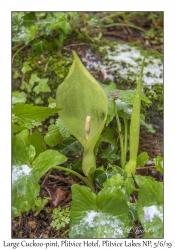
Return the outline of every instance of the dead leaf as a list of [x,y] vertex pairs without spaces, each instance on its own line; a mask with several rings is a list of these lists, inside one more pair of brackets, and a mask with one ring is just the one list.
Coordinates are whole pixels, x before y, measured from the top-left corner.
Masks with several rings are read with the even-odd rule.
[[53,209],[59,206],[64,199],[66,198],[67,192],[61,189],[57,188],[50,187],[44,186],[44,187],[48,194],[48,195],[53,199],[48,202],[51,204],[51,208],[49,209]]

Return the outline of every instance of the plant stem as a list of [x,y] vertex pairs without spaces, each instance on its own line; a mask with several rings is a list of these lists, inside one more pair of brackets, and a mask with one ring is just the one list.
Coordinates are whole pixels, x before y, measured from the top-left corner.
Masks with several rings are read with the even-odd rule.
[[69,169],[65,167],[57,166],[53,167],[56,168],[56,169],[72,173],[73,174],[80,178],[95,194],[95,188],[93,184],[89,182],[89,180],[85,177],[84,177],[80,174],[73,170]]
[[128,133],[128,123],[127,119],[123,119],[124,121],[124,132],[125,130],[124,134],[125,132],[124,145],[124,163],[123,163],[125,167],[126,160],[127,148]]
[[[121,17],[124,13],[125,15],[125,12],[116,12],[118,13],[113,13],[109,15],[108,14],[108,18],[116,17],[117,16],[121,15]],[[101,18],[100,21],[101,22],[107,17],[105,16]]]
[[12,63],[13,63],[15,56],[23,49],[28,46],[29,43],[25,45],[18,49],[14,54],[12,58]]
[[100,28],[107,28],[117,26],[121,26],[133,28],[139,30],[143,32],[147,32],[145,30],[139,27],[129,23],[115,23],[111,24],[104,25]]
[[142,81],[144,65],[145,57],[142,62],[141,68],[140,75],[137,86],[134,98],[132,113],[131,117],[130,130],[130,154],[129,163],[128,161],[125,167],[125,171],[127,172],[127,176],[130,177],[135,175],[136,168],[137,158],[139,143],[140,124],[140,117],[141,99],[141,95]]
[[20,44],[22,43],[18,43],[18,44],[12,47],[12,50],[22,45]]
[[123,141],[123,137],[121,129],[121,126],[118,114],[116,111],[116,118],[119,135],[120,141],[121,158],[121,167],[124,168],[124,150]]

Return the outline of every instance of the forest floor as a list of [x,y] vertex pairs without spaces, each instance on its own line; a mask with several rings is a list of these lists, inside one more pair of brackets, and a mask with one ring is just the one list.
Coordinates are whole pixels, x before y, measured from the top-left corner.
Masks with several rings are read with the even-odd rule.
[[[68,233],[69,225],[59,230],[56,230],[50,225],[52,221],[52,212],[48,213],[48,210],[52,211],[56,207],[66,208],[71,206],[71,185],[77,183],[81,185],[85,185],[82,181],[72,174],[66,175],[64,173],[57,170],[52,169],[42,177],[39,183],[41,187],[40,196],[42,198],[50,196],[52,200],[48,202],[43,210],[39,212],[30,211],[23,213],[18,217],[12,219],[12,238],[69,238]],[[103,38],[105,38],[109,41],[115,41],[124,43],[133,42],[139,42],[146,48],[157,51],[163,55],[163,44],[159,37],[155,34],[150,35],[146,36],[141,32],[135,29],[130,28],[126,27],[120,27],[116,26],[109,28],[103,29]],[[158,181],[163,181],[163,175],[158,171],[157,171],[152,161],[149,165],[145,165],[144,167],[137,169],[136,174],[147,176],[151,176]],[[154,21],[142,18],[136,19],[132,22],[141,28],[154,28],[158,30],[163,27],[163,21],[162,19]],[[135,225],[132,229],[128,235],[128,238],[140,238],[144,235],[143,231],[144,231],[139,221],[135,221]],[[72,43],[66,45],[64,49],[68,50],[73,48],[79,52],[79,54],[83,53],[83,52],[76,41],[72,41]],[[130,202],[137,202],[137,193],[133,193],[130,198]],[[60,196],[60,190],[64,192]]]

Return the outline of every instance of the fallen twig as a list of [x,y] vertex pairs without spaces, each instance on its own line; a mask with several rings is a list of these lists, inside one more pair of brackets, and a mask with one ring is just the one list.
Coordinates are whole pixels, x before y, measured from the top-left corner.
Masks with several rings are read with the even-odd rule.
[[52,168],[51,168],[46,175],[41,185],[40,184],[41,189],[44,185],[47,179],[51,173],[52,172]]
[[12,64],[13,62],[13,61],[15,57],[19,52],[20,51],[24,48],[28,46],[29,42],[28,44],[23,46],[15,52],[12,58]]
[[73,180],[70,180],[60,176],[50,175],[49,176],[49,177],[54,179],[57,180],[61,181],[65,183],[72,184],[70,185],[74,184],[78,183]]

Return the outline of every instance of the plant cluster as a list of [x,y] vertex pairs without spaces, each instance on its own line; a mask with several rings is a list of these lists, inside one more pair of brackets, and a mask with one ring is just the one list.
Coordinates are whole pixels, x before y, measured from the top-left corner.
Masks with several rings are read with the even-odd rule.
[[[13,49],[16,51],[13,57],[14,58],[19,51],[28,46],[37,53],[41,54],[52,49],[53,46],[59,50],[69,40],[74,37],[79,40],[85,39],[94,42],[100,41],[103,35],[103,29],[119,26],[125,27],[141,31],[145,34],[145,38],[150,38],[151,44],[158,44],[162,43],[162,28],[161,21],[163,24],[163,12],[111,12],[99,12],[98,14],[93,12],[12,12],[12,41],[14,45]],[[150,22],[152,26],[150,29],[145,29],[138,26],[135,23],[138,17],[142,18],[146,17]],[[55,40],[52,46],[50,44],[50,39]]]
[[[62,84],[58,87],[56,100],[49,98],[49,107],[37,106],[30,104],[25,104],[25,97],[21,99],[17,98],[12,107],[12,150],[13,154],[12,161],[12,213],[13,217],[19,216],[20,213],[28,211],[37,205],[36,199],[39,195],[40,189],[39,180],[49,169],[54,168],[65,172],[74,174],[84,181],[86,186],[76,184],[72,186],[72,203],[70,213],[70,223],[69,238],[126,238],[136,219],[140,221],[145,231],[145,238],[161,238],[163,234],[163,215],[162,208],[163,200],[162,183],[156,181],[151,177],[135,175],[136,168],[144,165],[150,157],[145,153],[137,156],[138,151],[140,123],[144,125],[153,132],[152,127],[144,122],[144,116],[140,114],[141,100],[150,103],[149,99],[141,92],[141,87],[144,62],[143,60],[141,71],[136,90],[119,90],[114,83],[107,85],[98,83],[84,67],[74,51],[74,60],[68,75]],[[51,226],[59,228],[68,223],[68,209],[64,215],[65,220],[60,220],[62,211],[58,208],[53,214],[54,221]],[[49,126],[46,134],[42,127],[42,123],[51,116],[59,113],[59,118]],[[61,165],[72,155],[80,155],[67,168]],[[162,158],[158,157],[154,160],[158,170],[162,172]],[[138,192],[138,202],[130,203],[130,195],[134,192]],[[42,84],[43,79],[31,76],[33,82],[37,81]],[[99,167],[95,166],[98,158]],[[39,204],[39,209],[42,209],[42,204]],[[126,157],[129,151],[129,159]]]
[[70,210],[69,208],[61,209],[60,205],[59,207],[54,209],[52,215],[53,221],[52,219],[51,226],[57,230],[58,230],[65,227],[65,226],[69,224],[70,220]]

